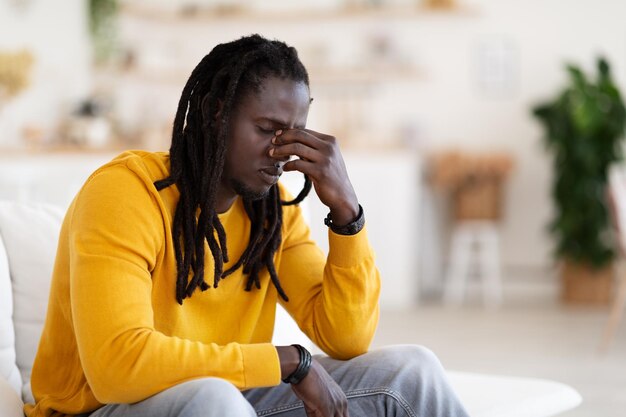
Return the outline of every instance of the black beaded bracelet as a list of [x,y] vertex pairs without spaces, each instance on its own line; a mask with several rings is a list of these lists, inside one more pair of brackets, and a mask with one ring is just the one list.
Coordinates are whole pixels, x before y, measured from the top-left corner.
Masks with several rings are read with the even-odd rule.
[[365,223],[365,219],[363,209],[359,203],[359,212],[356,218],[350,223],[344,226],[338,226],[333,223],[330,212],[324,220],[324,224],[329,227],[335,233],[342,235],[354,235],[363,229]]
[[290,374],[290,375],[283,379],[283,382],[291,384],[297,384],[303,380],[307,375],[310,369],[312,361],[312,357],[309,351],[302,346],[298,344],[293,344],[292,346],[296,347],[299,353],[299,362],[298,366],[295,371]]

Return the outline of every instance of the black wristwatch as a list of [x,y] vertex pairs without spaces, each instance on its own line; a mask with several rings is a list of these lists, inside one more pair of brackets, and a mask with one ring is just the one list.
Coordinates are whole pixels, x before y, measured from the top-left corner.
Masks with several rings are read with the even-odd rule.
[[355,220],[348,224],[343,226],[338,226],[333,223],[330,212],[324,220],[324,224],[330,228],[333,232],[342,235],[355,235],[363,229],[365,222],[364,214],[362,206],[359,203],[359,212]]

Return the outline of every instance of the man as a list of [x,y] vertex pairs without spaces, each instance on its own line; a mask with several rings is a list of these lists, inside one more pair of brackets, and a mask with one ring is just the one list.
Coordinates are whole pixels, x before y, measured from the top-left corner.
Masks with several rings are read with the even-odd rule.
[[[28,416],[56,415],[129,416],[243,416],[266,415],[295,416],[465,416],[465,412],[448,386],[437,358],[420,347],[398,347],[367,353],[378,319],[379,276],[364,226],[364,215],[348,176],[335,138],[305,128],[310,102],[308,75],[293,47],[255,35],[216,46],[195,68],[183,91],[173,127],[172,145],[169,153],[127,152],[93,173],[69,208],[61,231],[47,319],[32,374],[32,387],[37,404],[24,407]],[[327,260],[312,241],[297,204],[312,187],[329,210],[329,252]],[[271,341],[277,300],[289,311],[300,327],[329,357],[313,357],[301,346],[272,346]],[[293,200],[277,182],[282,172],[296,170],[306,175],[304,191]]]

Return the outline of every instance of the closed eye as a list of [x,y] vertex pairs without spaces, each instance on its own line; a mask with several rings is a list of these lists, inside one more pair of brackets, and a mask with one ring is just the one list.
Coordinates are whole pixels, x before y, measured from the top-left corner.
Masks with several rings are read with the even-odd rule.
[[274,129],[265,129],[259,126],[257,126],[257,128],[261,133],[270,135],[268,134],[274,135],[275,131]]

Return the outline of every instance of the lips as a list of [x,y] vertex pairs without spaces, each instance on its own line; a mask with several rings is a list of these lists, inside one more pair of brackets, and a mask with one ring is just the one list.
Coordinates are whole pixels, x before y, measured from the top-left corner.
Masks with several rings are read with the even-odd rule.
[[281,175],[283,171],[282,168],[276,168],[275,166],[271,166],[271,167],[262,168],[261,171],[269,175],[274,176],[279,176]]
[[267,167],[259,170],[264,181],[271,185],[275,184],[278,180],[283,171],[281,170],[283,169],[278,168],[271,166],[273,167]]

